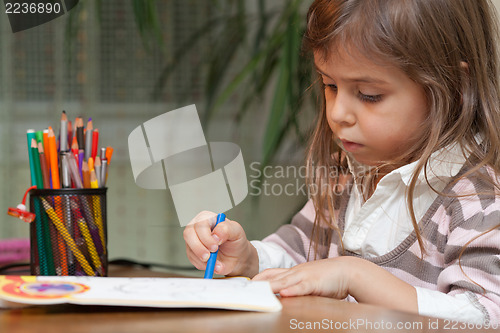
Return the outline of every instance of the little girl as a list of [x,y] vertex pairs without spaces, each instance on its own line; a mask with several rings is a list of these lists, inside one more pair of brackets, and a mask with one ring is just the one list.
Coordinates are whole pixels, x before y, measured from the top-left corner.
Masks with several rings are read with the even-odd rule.
[[443,318],[480,323],[500,323],[500,118],[496,16],[492,15],[495,9],[485,0],[316,0],[309,9],[304,44],[311,52],[323,86],[323,104],[308,152],[309,182],[315,189],[311,199],[292,221],[262,241],[248,241],[242,227],[236,222],[228,220],[213,229],[212,213],[202,212],[184,230],[188,259],[199,269],[204,269],[210,252],[220,249],[215,273],[229,275],[246,275],[258,280],[269,280],[274,291],[286,296],[310,294],[352,300]]

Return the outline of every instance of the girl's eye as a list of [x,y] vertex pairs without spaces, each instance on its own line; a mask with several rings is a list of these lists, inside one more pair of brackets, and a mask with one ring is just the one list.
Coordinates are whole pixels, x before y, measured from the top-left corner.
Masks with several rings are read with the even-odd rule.
[[328,89],[332,91],[332,92],[336,92],[337,90],[337,85],[333,84],[323,84],[323,86],[325,90]]
[[[382,98],[382,95],[368,95],[364,94],[359,91],[358,92],[358,97],[362,102],[373,103],[379,102]],[[332,92],[337,92],[338,88],[336,84],[323,84],[324,89],[327,90],[327,89]]]
[[382,95],[367,95],[360,92],[358,92],[358,97],[361,101],[371,103],[375,103],[380,101],[382,97]]

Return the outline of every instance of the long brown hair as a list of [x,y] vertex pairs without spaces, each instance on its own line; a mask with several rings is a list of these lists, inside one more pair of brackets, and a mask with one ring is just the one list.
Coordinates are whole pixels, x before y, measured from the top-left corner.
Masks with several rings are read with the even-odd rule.
[[[414,190],[420,172],[425,169],[432,153],[451,144],[458,144],[468,161],[477,161],[473,165],[469,162],[469,171],[461,177],[468,176],[486,165],[500,175],[500,133],[499,78],[497,44],[498,29],[495,9],[488,0],[316,0],[310,7],[307,17],[307,26],[303,41],[306,50],[315,52],[326,59],[338,47],[352,48],[371,59],[396,66],[425,90],[429,112],[423,135],[397,162],[418,161],[407,192],[407,205],[422,253],[425,253],[421,234],[414,214],[413,201]],[[334,136],[326,120],[325,100],[322,92],[322,105],[308,151],[307,162],[310,186],[323,189],[342,182],[342,177],[332,178],[329,173],[315,172],[312,170],[319,167],[329,170],[336,168],[346,169],[341,149],[335,144]],[[337,223],[338,199],[334,191],[313,191],[312,197],[316,211],[316,216],[313,240],[315,257],[319,246],[330,242],[332,230],[340,234]],[[329,227],[327,235],[320,233],[325,225]],[[483,142],[478,142],[475,138],[479,133]],[[498,188],[491,176],[488,180]]]

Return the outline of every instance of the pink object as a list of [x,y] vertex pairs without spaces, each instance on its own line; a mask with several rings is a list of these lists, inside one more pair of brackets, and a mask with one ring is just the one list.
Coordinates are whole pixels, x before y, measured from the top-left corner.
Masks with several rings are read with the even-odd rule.
[[30,243],[29,239],[18,239],[10,239],[0,240],[0,265],[4,265],[17,262],[30,261]]

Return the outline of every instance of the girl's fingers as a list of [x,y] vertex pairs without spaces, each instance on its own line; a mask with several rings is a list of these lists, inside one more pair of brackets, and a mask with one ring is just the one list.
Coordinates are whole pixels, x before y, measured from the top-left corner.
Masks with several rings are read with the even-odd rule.
[[288,271],[277,275],[270,279],[269,280],[272,289],[274,293],[280,293],[284,290],[291,288],[295,286],[301,282],[301,280],[298,274],[292,272],[291,273],[289,269]]
[[[202,262],[206,262],[210,254],[210,249],[203,242],[200,238],[200,233],[207,243],[207,238],[210,238],[210,228],[207,223],[200,222],[195,224],[189,225],[186,226],[183,232],[183,236],[186,244],[187,252],[190,252]],[[216,242],[212,238],[212,244]]]
[[217,251],[218,247],[218,239],[215,239],[212,235],[212,229],[210,226],[208,221],[202,221],[204,222],[197,223],[193,225],[194,230],[198,238],[205,248],[209,250],[209,252],[213,252]]
[[292,296],[307,295],[312,293],[311,285],[304,281],[303,274],[299,271],[292,269],[268,269],[259,274],[252,279],[255,280],[266,280],[270,282],[271,288],[274,293],[278,293],[283,296]]
[[289,269],[281,268],[276,268],[272,269],[267,269],[253,277],[252,280],[257,281],[261,281],[272,280],[279,276],[280,275],[289,271]]
[[242,238],[244,234],[243,228],[237,222],[227,219],[222,223],[220,223],[213,229],[212,236],[218,243],[219,245],[229,240],[234,240]]
[[280,289],[279,285],[278,287],[273,288],[273,283],[278,283],[278,281],[277,281],[270,282],[274,292],[275,288],[276,288],[280,295],[285,297],[294,296],[298,296],[309,295],[313,292],[312,291],[309,285],[303,281],[299,281],[299,282],[288,287]]
[[186,251],[188,259],[193,265],[193,266],[199,270],[204,270],[206,267],[206,262],[203,261],[196,255],[194,253],[189,247],[186,247]]

